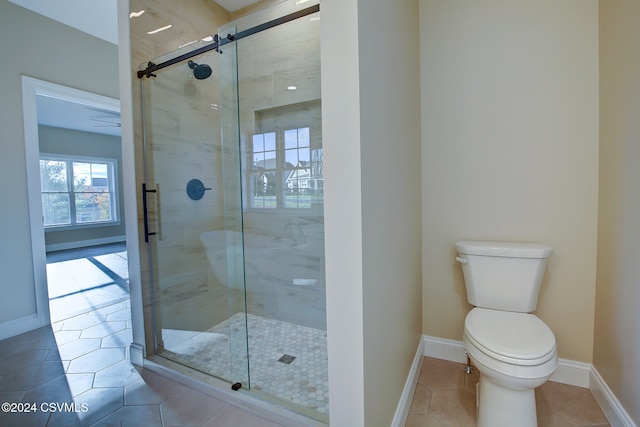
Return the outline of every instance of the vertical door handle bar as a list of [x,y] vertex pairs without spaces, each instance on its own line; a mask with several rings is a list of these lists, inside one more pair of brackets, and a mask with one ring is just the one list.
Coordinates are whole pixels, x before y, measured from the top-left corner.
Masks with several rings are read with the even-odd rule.
[[143,211],[143,215],[144,235],[145,243],[149,243],[149,236],[156,235],[156,232],[149,232],[148,216],[147,193],[156,193],[156,189],[147,190],[146,183],[142,183],[142,193]]

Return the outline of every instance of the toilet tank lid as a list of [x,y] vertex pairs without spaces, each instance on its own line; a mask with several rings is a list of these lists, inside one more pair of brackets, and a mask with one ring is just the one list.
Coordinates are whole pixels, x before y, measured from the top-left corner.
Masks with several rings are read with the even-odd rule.
[[456,243],[456,251],[461,254],[503,257],[526,258],[548,258],[552,252],[552,248],[546,245],[537,243],[503,242],[489,241],[460,241]]

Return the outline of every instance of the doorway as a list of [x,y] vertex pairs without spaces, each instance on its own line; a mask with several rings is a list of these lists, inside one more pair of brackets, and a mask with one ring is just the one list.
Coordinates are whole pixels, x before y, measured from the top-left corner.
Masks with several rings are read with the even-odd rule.
[[[68,165],[75,165],[80,169],[89,166],[89,172],[73,174],[67,171],[71,166],[62,168],[65,178],[58,181],[56,188],[47,189],[46,196],[42,186],[41,133],[53,133],[52,139],[73,140],[78,134],[96,132],[99,127],[119,128],[120,102],[115,99],[23,76],[22,80],[24,128],[30,224],[38,327],[50,324],[53,319],[49,303],[52,296],[52,306],[62,306],[63,299],[75,295],[75,304],[84,291],[96,286],[86,276],[73,288],[68,280],[74,276],[84,276],[81,272],[70,270],[52,267],[58,277],[66,270],[66,285],[57,284],[55,288],[48,288],[47,246],[52,250],[113,243],[124,240],[123,236],[106,237],[104,230],[108,227],[120,226],[120,220],[123,216],[121,209],[122,202],[111,197],[111,209],[107,219],[100,211],[100,207],[95,202],[97,191],[104,191],[105,179],[98,171],[101,161],[94,156],[72,154],[73,148],[68,146],[58,149],[52,149],[50,144],[48,151],[59,151],[48,155],[61,166],[63,156]],[[60,113],[62,104],[73,108],[74,114],[60,115],[58,120],[68,120],[72,118],[84,128],[65,123],[58,128],[50,119],[54,114],[43,114],[42,99],[57,106],[54,113]],[[66,232],[71,236],[51,244],[45,236],[45,224],[57,233]],[[124,287],[127,274],[117,274],[102,263],[104,269],[100,272]],[[117,160],[112,168],[111,187],[106,192],[122,192],[114,180],[117,169]],[[90,237],[84,232],[94,226],[100,226],[103,235]],[[67,315],[84,310],[77,306],[72,310],[67,306]],[[95,267],[100,263],[97,258],[92,257],[97,263],[93,263],[87,258],[81,258]],[[53,216],[49,215],[51,202],[57,207]],[[61,213],[68,209],[68,221],[61,220],[65,215]],[[64,180],[67,190],[60,190],[60,184]],[[114,273],[118,278],[108,276],[107,269]],[[115,269],[122,273],[121,264]],[[58,318],[65,314],[59,313],[54,316]],[[71,134],[61,135],[63,131]]]

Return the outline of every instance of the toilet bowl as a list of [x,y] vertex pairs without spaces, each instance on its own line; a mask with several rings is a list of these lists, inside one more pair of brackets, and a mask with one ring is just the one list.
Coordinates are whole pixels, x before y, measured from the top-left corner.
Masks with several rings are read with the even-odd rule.
[[552,249],[545,245],[524,243],[480,242],[465,241],[456,243],[458,255],[456,260],[462,264],[468,301],[475,306],[465,318],[463,340],[465,348],[471,361],[480,372],[480,379],[476,389],[476,421],[478,427],[537,427],[535,396],[535,389],[548,380],[556,369],[558,364],[555,336],[548,326],[531,312],[536,308],[539,290],[547,260]]
[[464,345],[472,362],[480,372],[480,379],[477,390],[477,409],[476,417],[478,426],[512,426],[533,427],[537,425],[535,398],[535,389],[547,381],[557,368],[558,360],[554,336],[550,329],[538,318],[531,314],[507,312],[481,308],[475,308],[467,315],[463,339]]

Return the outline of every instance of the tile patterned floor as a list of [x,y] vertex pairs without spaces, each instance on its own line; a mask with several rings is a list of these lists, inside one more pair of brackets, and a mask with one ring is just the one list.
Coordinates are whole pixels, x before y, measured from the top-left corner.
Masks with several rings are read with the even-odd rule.
[[[248,330],[249,350],[249,364],[251,375],[251,388],[262,391],[291,403],[325,414],[329,414],[328,389],[328,370],[326,338],[326,331],[248,314],[246,326],[243,314],[239,313],[206,331],[181,338],[165,334],[165,351],[160,355],[203,372],[223,378],[230,378],[231,364],[229,347],[233,358],[235,370],[246,369],[246,342],[242,339],[233,339],[230,346],[229,335],[242,338]],[[296,357],[289,365],[278,361],[284,354]]]
[[[35,404],[36,413],[0,413],[0,425],[4,427],[17,426],[41,427],[74,426],[136,426],[275,427],[279,425],[233,405],[217,397],[200,392],[143,368],[133,366],[129,361],[127,348],[131,341],[130,310],[128,300],[54,323],[49,327],[41,328],[0,342],[0,402]],[[76,412],[54,411],[50,409],[65,404]]]
[[128,270],[126,246],[122,243],[117,243],[92,247],[51,252],[47,254],[47,278],[52,322],[57,321],[129,299]]
[[[32,331],[0,342],[0,402],[23,403],[36,403],[37,413],[0,413],[0,426],[173,426],[182,425],[216,427],[236,426],[275,427],[279,425],[215,396],[200,392],[148,370],[130,365],[127,347],[131,341],[130,311],[127,300],[109,304],[110,295],[100,295],[92,300],[85,293],[95,293],[96,288],[72,294],[77,300],[67,300],[67,305],[90,304],[79,314],[63,313],[51,326]],[[425,357],[412,403],[406,426],[475,426],[475,385],[479,374],[465,375],[461,364]],[[608,426],[607,421],[588,389],[548,382],[536,390],[538,418],[540,427]],[[73,402],[77,412],[55,412],[50,409],[65,402],[70,409]],[[108,268],[117,272],[118,261]],[[103,266],[110,262],[101,258]]]
[[[425,357],[405,427],[426,427],[475,426],[475,386],[479,377],[478,371],[468,375],[463,372],[463,364]],[[539,427],[609,426],[608,422],[588,389],[548,381],[536,391],[536,398],[538,421]]]

